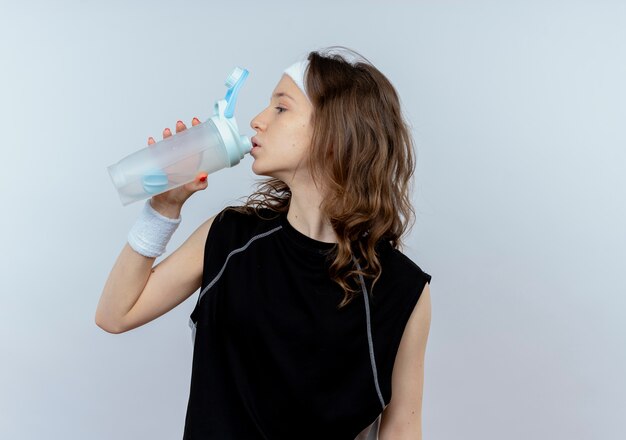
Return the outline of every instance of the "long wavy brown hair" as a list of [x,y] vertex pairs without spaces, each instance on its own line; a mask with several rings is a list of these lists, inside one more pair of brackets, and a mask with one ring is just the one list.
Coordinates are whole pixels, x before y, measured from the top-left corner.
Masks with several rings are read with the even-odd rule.
[[[414,142],[408,125],[403,118],[397,92],[389,80],[363,56],[343,46],[332,46],[308,54],[309,65],[305,73],[305,87],[313,105],[312,123],[313,131],[309,154],[309,170],[314,181],[327,190],[319,209],[329,220],[338,238],[338,242],[327,255],[330,278],[344,290],[344,297],[338,308],[346,307],[360,291],[359,275],[373,280],[371,291],[382,272],[376,246],[382,241],[387,241],[394,249],[403,248],[402,237],[412,228],[415,215],[410,198],[414,168]],[[244,206],[233,206],[226,208],[247,214],[254,213],[262,219],[258,209],[266,208],[277,213],[287,213],[292,193],[281,179],[271,178],[258,181],[257,188],[247,199]],[[336,52],[337,48],[348,53],[348,58]],[[354,263],[353,258],[360,263],[361,271]]]

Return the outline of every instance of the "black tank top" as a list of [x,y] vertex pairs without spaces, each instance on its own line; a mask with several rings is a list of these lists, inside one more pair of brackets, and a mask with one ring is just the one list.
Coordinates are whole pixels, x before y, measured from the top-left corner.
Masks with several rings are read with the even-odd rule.
[[198,301],[190,317],[194,347],[190,390],[183,440],[238,439],[252,440],[321,439],[352,440],[376,422],[391,398],[391,379],[395,358],[405,326],[425,285],[432,278],[401,252],[382,240],[376,248],[383,270],[371,296],[371,280],[361,279],[361,287],[369,294],[356,296],[350,304],[338,310],[344,292],[328,275],[329,262],[325,254],[336,244],[318,241],[298,232],[288,221],[285,215],[262,208],[261,213],[267,220],[225,209],[215,219],[208,233],[204,254],[204,269]]

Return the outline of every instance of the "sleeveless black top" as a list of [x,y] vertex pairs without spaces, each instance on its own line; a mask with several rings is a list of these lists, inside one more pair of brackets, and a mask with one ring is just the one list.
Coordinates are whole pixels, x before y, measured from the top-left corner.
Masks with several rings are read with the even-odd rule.
[[376,250],[384,270],[371,293],[371,280],[361,279],[361,288],[368,296],[360,294],[342,309],[336,309],[344,295],[342,290],[326,273],[330,264],[325,255],[336,245],[313,239],[296,230],[285,216],[263,208],[261,213],[267,220],[225,209],[216,217],[209,230],[205,246],[203,276],[198,302],[190,316],[194,347],[190,391],[184,430],[184,440],[235,439],[255,440],[308,439],[330,438],[340,440],[353,440],[377,419],[391,399],[391,379],[395,358],[404,329],[424,287],[432,278],[406,256],[382,240]]

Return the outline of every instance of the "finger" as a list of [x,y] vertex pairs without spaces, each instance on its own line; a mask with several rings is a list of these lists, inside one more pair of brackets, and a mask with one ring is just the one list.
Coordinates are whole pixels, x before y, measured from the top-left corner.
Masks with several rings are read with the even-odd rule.
[[201,171],[196,174],[195,179],[187,184],[187,188],[191,191],[195,191],[199,190],[204,189],[208,186],[207,180],[208,174],[206,171]]
[[200,120],[196,117],[195,116],[192,120],[192,126],[195,126],[200,124]]
[[186,128],[185,124],[180,120],[178,120],[176,126],[176,131],[177,133],[185,130]]
[[166,128],[163,132],[163,138],[166,138],[172,136],[171,130],[168,128]]
[[148,140],[148,145],[151,145],[155,143],[155,140],[151,137],[149,137]]
[[207,176],[207,172],[202,172],[204,173],[199,173],[196,177],[194,184],[194,190],[202,190],[208,187]]

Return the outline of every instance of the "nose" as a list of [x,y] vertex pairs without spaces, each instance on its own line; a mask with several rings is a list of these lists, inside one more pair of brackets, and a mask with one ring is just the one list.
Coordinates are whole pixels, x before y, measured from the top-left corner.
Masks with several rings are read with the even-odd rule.
[[260,117],[262,113],[261,113],[256,116],[250,121],[250,127],[255,130],[260,130],[265,128],[265,124],[261,121]]

